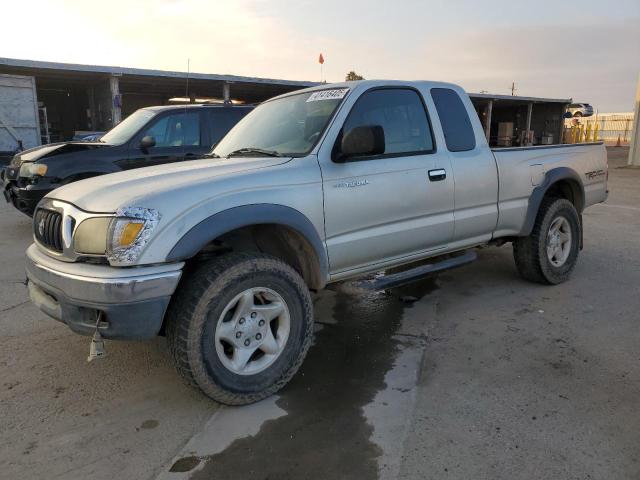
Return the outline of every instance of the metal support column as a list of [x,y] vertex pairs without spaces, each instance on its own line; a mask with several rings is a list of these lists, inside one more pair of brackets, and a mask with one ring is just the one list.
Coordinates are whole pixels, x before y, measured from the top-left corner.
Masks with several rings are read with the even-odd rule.
[[640,77],[639,75],[636,94],[633,124],[628,162],[629,165],[640,167]]
[[564,142],[565,122],[564,116],[563,116],[567,110],[569,104],[562,104],[561,107],[559,126],[558,140],[558,144],[562,144]]
[[529,142],[529,132],[531,129],[532,111],[533,107],[533,103],[529,101],[527,108],[526,126],[525,129],[527,137],[526,143],[530,146],[531,142]]
[[88,101],[89,107],[89,112],[88,119],[90,123],[90,130],[98,130],[97,123],[98,125],[98,120],[97,113],[95,97],[95,88],[91,85],[87,90]]
[[121,119],[121,110],[122,104],[121,97],[119,89],[119,76],[112,75],[110,78],[111,106],[111,111],[112,113],[111,118],[113,127],[120,123]]
[[485,110],[486,115],[485,116],[485,134],[488,144],[490,141],[491,119],[492,115],[493,100],[489,100]]
[[223,85],[223,97],[224,103],[231,103],[230,87],[230,83],[226,81]]

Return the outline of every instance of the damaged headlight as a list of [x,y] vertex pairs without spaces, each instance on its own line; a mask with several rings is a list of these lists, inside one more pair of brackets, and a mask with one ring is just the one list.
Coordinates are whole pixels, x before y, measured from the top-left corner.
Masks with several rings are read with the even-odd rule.
[[128,207],[117,210],[115,217],[111,220],[107,236],[107,248],[106,250],[107,258],[112,265],[127,265],[132,264],[137,260],[145,246],[148,242],[161,217],[157,210],[138,207]]
[[105,255],[111,265],[130,265],[136,261],[147,243],[160,218],[160,214],[156,210],[137,207],[125,207],[117,210],[116,215],[89,218],[81,222],[75,230],[73,237],[73,249],[77,254],[94,255]]

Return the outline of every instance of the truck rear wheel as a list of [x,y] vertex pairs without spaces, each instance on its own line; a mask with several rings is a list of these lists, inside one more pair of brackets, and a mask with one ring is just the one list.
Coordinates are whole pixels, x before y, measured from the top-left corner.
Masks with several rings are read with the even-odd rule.
[[530,281],[547,284],[558,284],[567,281],[576,265],[580,247],[581,229],[581,224],[579,216],[573,204],[565,199],[549,198],[544,200],[540,208],[531,234],[527,237],[518,238],[513,244],[514,257],[517,269],[521,276]]
[[167,312],[166,334],[169,347],[177,370],[185,380],[218,402],[230,405],[240,405],[256,402],[276,392],[288,382],[299,368],[311,343],[313,331],[313,311],[310,293],[302,278],[294,269],[277,258],[257,253],[231,253],[201,264],[182,281]]

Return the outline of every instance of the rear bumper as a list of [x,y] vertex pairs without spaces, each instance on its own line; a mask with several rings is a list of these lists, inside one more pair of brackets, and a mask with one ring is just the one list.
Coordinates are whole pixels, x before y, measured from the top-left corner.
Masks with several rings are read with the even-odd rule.
[[182,275],[182,263],[136,268],[115,268],[109,266],[62,262],[46,256],[34,244],[27,249],[26,270],[30,298],[39,309],[53,318],[66,324],[76,333],[89,335],[94,332],[98,315],[102,313],[100,331],[103,337],[110,339],[146,339],[156,336],[160,330],[165,311]]

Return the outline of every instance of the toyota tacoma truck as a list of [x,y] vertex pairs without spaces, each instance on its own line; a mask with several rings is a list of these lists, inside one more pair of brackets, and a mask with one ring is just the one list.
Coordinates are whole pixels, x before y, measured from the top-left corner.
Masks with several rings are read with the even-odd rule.
[[312,341],[313,310],[311,293],[332,283],[433,258],[434,263],[456,264],[456,252],[470,252],[474,247],[511,242],[517,270],[524,279],[545,284],[566,282],[574,269],[582,246],[582,213],[585,208],[606,199],[608,170],[605,148],[601,143],[490,149],[472,103],[462,88],[444,82],[363,81],[321,86],[286,94],[264,102],[238,123],[205,159],[116,173],[73,183],[53,191],[38,204],[33,221],[35,242],[27,250],[26,267],[30,297],[44,313],[67,324],[75,332],[101,339],[145,339],[165,334],[177,371],[187,382],[219,402],[238,405],[258,401],[282,388],[299,368]]

